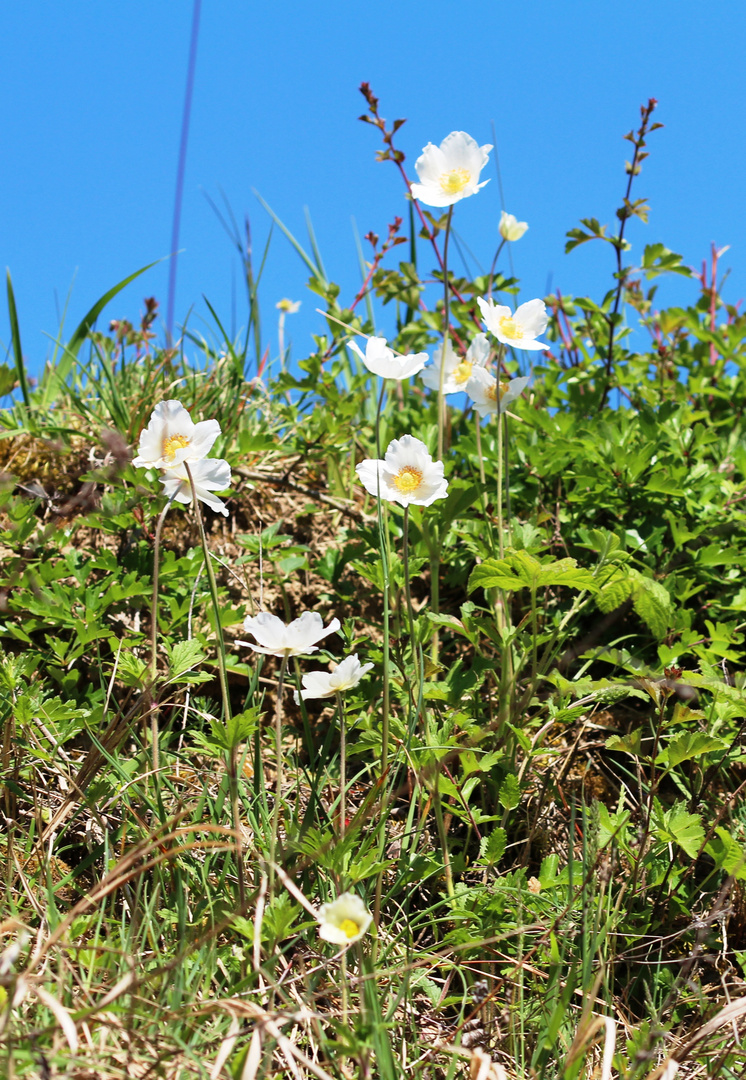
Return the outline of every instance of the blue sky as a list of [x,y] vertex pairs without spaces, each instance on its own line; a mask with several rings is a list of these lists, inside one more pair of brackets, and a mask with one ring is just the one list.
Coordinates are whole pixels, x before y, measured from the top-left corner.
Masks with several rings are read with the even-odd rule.
[[[650,224],[630,223],[631,261],[640,257],[644,243],[662,241],[698,268],[712,243],[731,246],[721,265],[732,270],[725,296],[733,303],[746,293],[746,228],[741,194],[746,138],[743,6],[734,0],[714,4],[525,0],[519,3],[380,0],[374,5],[288,0],[281,5],[203,0],[182,216],[175,316],[198,332],[209,331],[205,294],[228,327],[245,325],[246,311],[237,258],[206,198],[227,198],[240,221],[248,212],[257,252],[268,236],[269,219],[252,192],[257,190],[298,237],[305,239],[304,207],[308,206],[329,276],[341,284],[341,301],[349,304],[360,282],[352,219],[361,237],[371,229],[385,237],[387,223],[407,208],[395,167],[376,163],[377,132],[357,120],[365,105],[356,87],[369,80],[386,118],[407,117],[398,137],[411,176],[422,146],[460,128],[486,144],[495,123],[506,208],[531,225],[512,253],[524,300],[544,293],[549,280],[564,293],[602,295],[610,282],[613,252],[604,245],[590,245],[564,256],[564,233],[586,215],[611,223],[624,188],[625,132],[637,124],[640,104],[654,95],[664,130],[654,133],[635,193],[651,202]],[[169,254],[176,170],[193,3],[132,0],[118,5],[33,0],[3,7],[0,23],[6,47],[0,78],[4,163],[0,176],[0,251],[13,276],[25,355],[32,373],[40,371],[70,287],[68,333],[100,295],[135,269]],[[261,292],[265,335],[276,353],[276,301],[283,297],[302,300],[301,311],[286,323],[296,358],[309,352],[311,334],[323,330],[304,267],[281,234],[274,232]],[[455,229],[485,265],[495,249],[501,202],[492,162],[488,187],[456,207]],[[114,301],[103,317],[137,319],[145,295],[167,300],[168,264],[165,260]],[[674,278],[662,296],[684,305],[696,297],[696,285]],[[0,341],[8,347],[8,324],[4,301],[0,306]],[[376,306],[381,331],[391,325],[387,310]]]

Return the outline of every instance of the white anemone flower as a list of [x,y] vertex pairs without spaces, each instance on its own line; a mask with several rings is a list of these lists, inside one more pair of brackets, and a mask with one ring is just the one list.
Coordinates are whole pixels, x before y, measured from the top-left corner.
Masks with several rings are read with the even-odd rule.
[[494,375],[483,368],[475,368],[466,387],[466,392],[473,400],[474,406],[480,417],[505,412],[508,406],[517,399],[529,381],[529,377],[520,377],[512,379],[507,382],[497,380]]
[[498,227],[500,234],[504,240],[511,242],[517,241],[522,237],[529,227],[527,222],[519,222],[513,214],[506,213],[503,209]]
[[[231,485],[231,470],[228,462],[222,459],[202,459],[189,464],[197,497],[217,512],[227,516],[229,511],[225,505],[213,492],[226,490]],[[193,500],[191,487],[185,463],[164,471],[160,478],[166,497],[184,504],[190,504]]]
[[431,143],[427,144],[414,165],[420,182],[411,184],[411,192],[414,197],[425,204],[436,207],[447,207],[468,196],[473,195],[489,181],[478,182],[480,173],[487,162],[492,145],[486,144],[480,147],[474,139],[463,131],[454,131],[447,136],[438,147]]
[[[490,347],[486,334],[481,333],[476,335],[463,359],[456,353],[449,341],[445,350],[445,371],[443,385],[443,394],[448,395],[464,391],[475,366],[484,367],[489,359]],[[440,371],[443,353],[443,347],[435,355],[433,364],[422,372],[422,381],[429,388],[439,392],[440,384]]]
[[367,339],[365,353],[360,348],[355,341],[350,341],[350,346],[358,355],[368,370],[382,378],[388,378],[400,381],[408,378],[422,370],[428,359],[428,354],[424,352],[415,354],[399,355],[387,346],[386,339],[382,337],[371,337]]
[[544,302],[540,299],[535,299],[521,305],[513,314],[508,306],[496,305],[493,300],[479,297],[478,301],[485,326],[501,343],[525,350],[543,350],[551,348],[548,344],[534,340],[545,331],[548,324],[548,318]]
[[213,419],[194,423],[187,411],[177,399],[160,402],[154,409],[147,427],[140,433],[139,454],[133,461],[134,467],[172,469],[184,462],[196,462],[206,457],[221,431],[219,422]]
[[361,664],[356,653],[352,654],[340,662],[331,673],[317,671],[305,673],[302,677],[303,688],[299,694],[295,692],[296,704],[299,699],[320,699],[332,697],[339,693],[343,693],[357,686],[361,680],[373,667],[373,663]]
[[368,492],[383,499],[407,506],[411,504],[429,506],[437,499],[446,497],[448,484],[444,477],[444,465],[441,461],[434,462],[424,443],[409,434],[398,440],[394,440],[389,444],[384,460],[366,459],[356,466],[356,471],[360,480]]
[[258,644],[242,641],[236,641],[236,645],[244,645],[257,652],[280,657],[288,657],[304,655],[319,651],[316,642],[341,628],[339,620],[335,617],[328,627],[324,627],[322,617],[316,612],[305,612],[298,618],[286,625],[280,618],[266,611],[262,611],[253,617],[247,617],[244,622],[244,629],[255,638]]
[[319,934],[322,939],[337,945],[347,946],[357,941],[367,932],[373,917],[360,897],[350,892],[345,892],[332,902],[323,904],[318,911]]

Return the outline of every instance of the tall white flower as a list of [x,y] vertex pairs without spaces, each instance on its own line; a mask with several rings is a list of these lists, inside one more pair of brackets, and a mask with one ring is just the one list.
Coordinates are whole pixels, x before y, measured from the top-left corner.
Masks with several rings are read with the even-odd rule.
[[478,301],[485,326],[501,343],[525,350],[543,350],[551,348],[548,344],[534,340],[545,331],[548,324],[548,318],[544,302],[537,298],[521,305],[513,314],[508,306],[496,305],[493,300],[480,297]]
[[380,498],[406,506],[411,504],[429,506],[437,499],[446,497],[448,484],[444,477],[444,467],[442,461],[434,462],[423,443],[409,434],[398,440],[394,440],[389,444],[384,460],[366,459],[356,466],[356,471],[361,482],[369,493],[376,495],[380,492]]
[[319,651],[316,642],[341,628],[339,620],[335,617],[328,627],[324,627],[322,617],[316,612],[305,612],[298,618],[286,625],[281,619],[265,610],[252,617],[247,617],[244,622],[244,629],[255,638],[258,644],[238,640],[235,644],[247,646],[257,652],[280,657],[287,657],[304,655]]
[[213,419],[194,423],[189,414],[179,401],[174,399],[160,402],[154,409],[147,427],[140,433],[139,454],[133,461],[134,467],[172,469],[184,462],[196,462],[206,457],[221,431],[219,422]]
[[503,209],[498,227],[500,234],[504,240],[512,242],[519,240],[529,228],[528,222],[519,222],[513,214],[506,213]]
[[489,181],[478,182],[481,170],[486,165],[492,145],[486,144],[480,147],[474,139],[463,131],[454,131],[447,136],[438,147],[431,143],[427,144],[414,165],[420,182],[411,184],[412,195],[425,204],[436,207],[447,207],[476,192]]
[[511,403],[518,398],[529,381],[529,377],[519,377],[506,382],[497,380],[494,375],[483,368],[475,368],[466,386],[466,392],[474,400],[474,406],[480,417],[496,413],[503,413]]
[[358,355],[368,370],[382,378],[389,378],[401,381],[421,371],[428,360],[428,354],[424,352],[415,354],[399,355],[387,346],[386,339],[382,337],[371,337],[367,339],[365,354],[360,348],[355,341],[350,341],[350,346]]
[[[202,459],[189,464],[197,497],[216,511],[227,516],[229,511],[225,505],[213,492],[226,490],[231,485],[231,470],[228,462],[222,459]],[[166,470],[161,474],[160,481],[163,486],[166,497],[187,505],[192,502],[192,491],[185,464],[183,463],[174,468]]]
[[[465,358],[461,358],[455,351],[449,341],[445,350],[445,369],[443,387],[444,395],[463,392],[475,366],[483,367],[488,363],[490,348],[486,334],[478,333],[468,348]],[[440,386],[440,371],[443,353],[442,346],[435,354],[432,365],[422,371],[422,381],[428,388],[438,391]]]
[[367,931],[372,921],[372,915],[368,910],[360,897],[353,893],[345,892],[334,901],[322,905],[318,912],[319,934],[322,939],[338,945],[348,945],[360,939]]
[[303,699],[320,699],[327,698],[354,688],[374,665],[371,663],[361,664],[356,653],[352,654],[340,662],[331,673],[317,671],[305,673],[302,677],[303,688],[299,694],[295,694],[297,703],[299,697]]

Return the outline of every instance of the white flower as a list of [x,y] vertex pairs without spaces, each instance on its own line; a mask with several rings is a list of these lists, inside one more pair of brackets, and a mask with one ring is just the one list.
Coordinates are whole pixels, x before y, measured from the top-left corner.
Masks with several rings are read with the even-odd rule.
[[168,400],[158,404],[154,409],[147,427],[140,433],[139,454],[133,461],[134,467],[172,469],[184,462],[196,462],[206,457],[221,431],[218,421],[213,419],[194,423],[186,409],[176,400]]
[[535,299],[523,304],[513,314],[508,306],[495,305],[493,300],[480,297],[478,301],[485,326],[501,343],[525,350],[539,350],[550,349],[549,345],[535,340],[537,336],[545,331],[548,321],[545,304],[541,299]]
[[308,654],[318,651],[316,642],[340,628],[340,622],[336,618],[325,628],[321,616],[315,612],[305,612],[297,619],[286,625],[276,616],[263,610],[254,617],[247,617],[244,622],[244,629],[255,638],[258,644],[236,640],[237,645],[244,645],[258,652],[270,655],[290,657]]
[[291,313],[297,313],[301,305],[301,301],[292,301],[286,298],[284,298],[277,302],[275,306],[282,314]]
[[[490,348],[487,336],[482,333],[476,335],[463,359],[454,350],[450,342],[446,344],[445,371],[443,389],[445,395],[453,394],[464,390],[475,366],[484,367],[489,359]],[[440,386],[440,370],[443,351],[442,347],[435,355],[433,364],[422,372],[422,381],[428,388],[438,391]]]
[[498,382],[494,375],[483,368],[475,368],[466,386],[466,392],[474,400],[474,406],[480,417],[498,412],[502,413],[522,392],[529,381],[529,377],[521,377],[512,379],[508,382]]
[[516,241],[520,239],[529,228],[528,223],[524,222],[518,222],[514,215],[506,213],[503,209],[498,227],[501,236],[507,241]]
[[[208,505],[214,510],[228,516],[228,510],[224,503],[212,493],[227,489],[231,482],[231,470],[228,462],[222,459],[203,459],[189,463],[197,498]],[[192,491],[185,465],[183,463],[175,468],[165,470],[160,478],[166,497],[187,505],[192,502]]]
[[420,182],[411,184],[411,192],[414,197],[430,206],[445,207],[475,193],[489,181],[478,183],[480,172],[487,162],[492,145],[488,144],[480,147],[472,137],[461,131],[454,131],[447,136],[438,147],[431,143],[427,144],[414,165]]
[[448,484],[444,477],[444,467],[442,461],[434,462],[423,443],[409,434],[398,440],[394,440],[389,444],[384,460],[366,459],[356,467],[357,475],[367,491],[374,495],[380,494],[382,499],[396,502],[404,506],[412,504],[429,506],[437,499],[446,497]]
[[346,891],[333,902],[323,904],[318,911],[319,934],[322,939],[338,945],[348,945],[360,939],[367,931],[372,921],[372,916],[359,896]]
[[299,698],[308,699],[318,699],[330,697],[354,688],[374,665],[372,663],[360,664],[357,654],[352,654],[339,663],[331,673],[316,671],[307,673],[302,676],[302,684],[304,688],[298,696],[297,690],[295,696],[297,704]]
[[382,378],[389,378],[401,381],[421,371],[428,359],[427,353],[408,354],[404,356],[398,355],[387,346],[385,337],[371,337],[367,339],[365,354],[354,340],[350,342],[350,346],[357,354],[369,370]]

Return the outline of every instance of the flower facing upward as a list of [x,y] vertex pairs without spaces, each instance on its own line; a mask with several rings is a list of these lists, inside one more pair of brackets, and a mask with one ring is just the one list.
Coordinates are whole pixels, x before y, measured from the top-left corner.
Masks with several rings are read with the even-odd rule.
[[480,147],[472,137],[461,131],[454,131],[447,136],[438,147],[431,143],[424,147],[422,155],[416,160],[415,167],[420,183],[411,183],[411,192],[414,198],[430,206],[447,207],[462,199],[475,193],[489,181],[478,183],[480,172],[487,162],[491,143]]
[[[189,464],[197,498],[204,502],[214,510],[227,516],[229,511],[225,505],[213,492],[227,489],[231,483],[231,470],[228,462],[222,459],[203,459]],[[166,497],[187,505],[192,502],[192,491],[185,464],[183,463],[175,468],[165,470],[160,478]]]
[[493,300],[480,297],[478,301],[485,326],[501,343],[525,350],[539,350],[550,349],[549,345],[535,340],[537,336],[545,331],[548,321],[544,302],[538,298],[523,304],[513,314],[508,306],[495,305]]
[[[490,349],[486,334],[481,333],[476,335],[463,359],[457,354],[449,342],[446,347],[443,393],[447,395],[464,391],[475,366],[484,367],[489,359]],[[433,364],[422,372],[422,381],[428,388],[438,391],[440,384],[440,374],[443,352],[442,346],[435,355]]]
[[296,703],[299,697],[305,699],[318,699],[330,697],[354,688],[374,665],[372,663],[360,664],[357,654],[352,654],[339,663],[331,673],[318,671],[306,673],[302,677],[303,690],[296,697]]
[[305,612],[297,619],[286,625],[276,616],[263,610],[254,617],[247,617],[244,622],[244,629],[255,638],[258,644],[236,640],[237,645],[245,645],[257,652],[280,657],[287,657],[305,655],[318,651],[317,642],[340,628],[340,622],[336,618],[325,628],[321,616],[315,612]]
[[365,354],[354,340],[350,342],[350,346],[358,355],[368,370],[382,378],[390,378],[399,381],[408,378],[422,370],[428,359],[427,353],[408,354],[404,356],[398,355],[387,346],[385,337],[371,337],[367,339]]
[[512,379],[508,382],[498,382],[494,375],[483,368],[475,368],[466,386],[466,392],[474,400],[474,406],[480,417],[492,414],[505,412],[507,408],[522,392],[529,381],[529,377],[521,377]]
[[221,430],[218,420],[210,420],[194,423],[186,409],[176,400],[168,400],[158,404],[154,409],[147,427],[140,433],[139,454],[133,461],[134,467],[172,469],[184,462],[196,462],[206,457]]
[[297,313],[301,305],[301,301],[292,301],[286,298],[284,298],[277,302],[275,306],[282,314],[293,313]]
[[317,917],[319,924],[319,934],[322,939],[338,945],[348,945],[360,939],[367,931],[372,921],[372,916],[359,896],[353,893],[345,892],[332,902],[323,904],[320,908]]
[[515,216],[507,213],[503,209],[498,227],[500,234],[504,240],[513,242],[519,240],[529,228],[527,222],[518,222]]
[[434,462],[423,443],[409,434],[398,440],[394,440],[389,444],[384,460],[366,459],[356,466],[358,477],[368,492],[374,495],[380,494],[380,498],[407,506],[411,504],[429,506],[437,499],[446,497],[448,484],[444,477],[444,467],[442,461]]

